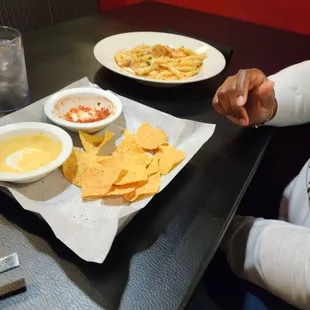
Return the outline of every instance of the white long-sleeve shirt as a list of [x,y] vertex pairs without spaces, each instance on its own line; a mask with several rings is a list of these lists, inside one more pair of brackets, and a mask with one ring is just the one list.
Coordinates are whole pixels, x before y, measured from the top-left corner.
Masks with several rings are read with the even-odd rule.
[[[297,125],[310,122],[310,61],[306,61],[285,69],[274,75],[268,78],[275,82],[275,93],[278,104],[277,112],[274,118],[270,121],[268,125],[279,126]],[[310,207],[308,189],[310,186],[310,158],[297,176],[289,185],[286,189],[283,195],[280,208],[279,218],[293,224],[310,228]]]
[[[291,304],[302,309],[310,310],[310,194],[308,189],[310,185],[310,159],[296,177],[288,186],[284,192],[281,203],[279,217],[282,221],[235,217],[227,232],[223,243],[229,263],[236,274],[262,287]],[[275,93],[278,104],[277,114],[267,125],[282,126],[296,125],[310,122],[310,60],[287,68],[268,78],[275,82]]]
[[310,122],[310,61],[306,61],[287,68],[268,78],[275,82],[275,92],[278,104],[277,112],[274,118],[269,123],[269,125],[278,126],[285,126],[302,124]]

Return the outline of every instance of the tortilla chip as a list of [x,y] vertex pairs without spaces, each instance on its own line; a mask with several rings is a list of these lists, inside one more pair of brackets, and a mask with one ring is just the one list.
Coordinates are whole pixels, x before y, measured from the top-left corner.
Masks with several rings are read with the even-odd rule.
[[145,165],[146,167],[150,164],[152,160],[152,156],[146,153],[142,154],[138,154],[130,153],[126,155],[128,159],[129,158],[130,158],[134,161],[142,165]]
[[[82,198],[93,199],[108,197],[119,196],[131,202],[155,195],[159,191],[161,182],[161,175],[167,174],[185,158],[185,153],[167,144],[167,136],[162,130],[151,127],[147,122],[140,126],[136,136],[126,129],[121,143],[114,151],[111,156],[96,156],[104,144],[113,137],[113,133],[106,132],[105,137],[87,134],[81,131],[79,133],[81,141],[86,152],[74,148],[71,155],[63,165],[63,172],[65,177],[73,184],[82,188]],[[155,156],[150,156],[151,152]]]
[[62,166],[64,175],[69,182],[79,187],[81,187],[81,182],[83,174],[87,168],[87,167],[91,166],[95,163],[97,163],[109,157],[103,156],[97,156],[88,154],[74,147],[70,156],[67,160]]
[[119,196],[127,194],[134,192],[136,187],[135,188],[136,183],[132,184],[120,185],[112,185],[111,189],[110,190],[105,196]]
[[139,146],[145,149],[149,150],[153,150],[157,149],[160,145],[168,144],[168,139],[166,133],[162,130],[161,129],[152,127],[149,123],[145,122],[139,128],[136,134],[136,140]]
[[108,131],[106,131],[105,136],[91,135],[80,130],[79,129],[79,133],[80,139],[84,148],[87,153],[93,155],[97,155],[105,144],[114,136],[114,134]]
[[114,184],[117,185],[124,185],[133,183],[138,182],[142,182],[147,180],[148,178],[146,167],[142,165],[128,165],[124,166],[127,171],[126,175]]
[[117,154],[119,155],[111,156],[111,158],[104,159],[103,161],[106,165],[114,167],[121,168],[127,171],[127,173],[119,180],[114,183],[116,185],[123,185],[135,183],[141,181],[145,181],[149,178],[148,177],[147,171],[145,163],[141,162],[139,155],[136,159],[134,156],[128,156],[124,154]]
[[166,175],[172,170],[181,162],[183,161],[186,156],[185,152],[178,150],[174,147],[170,145],[164,145],[159,147],[158,151],[159,157],[159,171],[161,175]]
[[130,153],[141,154],[145,153],[143,149],[138,145],[134,136],[129,130],[125,130],[124,133],[124,138],[120,144],[113,153],[115,154],[122,153]]
[[83,174],[81,185],[82,189],[82,198],[97,198],[105,196],[110,190],[114,182],[118,180],[122,172],[123,172],[121,168],[114,167],[106,165],[99,163],[97,163],[87,168]]
[[132,202],[138,200],[143,199],[147,197],[155,195],[159,191],[161,178],[160,179],[160,174],[159,172],[155,174],[150,176],[147,182],[140,182],[137,186],[136,190],[133,192],[128,194],[122,195],[123,198],[128,201]]
[[159,157],[160,159],[159,153],[158,153],[154,155],[150,164],[147,169],[147,172],[149,176],[158,172],[159,170]]
[[146,166],[150,164],[152,157],[145,152],[137,143],[134,135],[131,134],[129,130],[125,130],[124,134],[124,138],[121,143],[114,151],[111,155],[125,154],[127,158],[128,157],[139,158],[140,161],[146,165]]
[[121,131],[123,132],[125,136],[131,135],[133,134],[129,131],[131,130],[125,129]]

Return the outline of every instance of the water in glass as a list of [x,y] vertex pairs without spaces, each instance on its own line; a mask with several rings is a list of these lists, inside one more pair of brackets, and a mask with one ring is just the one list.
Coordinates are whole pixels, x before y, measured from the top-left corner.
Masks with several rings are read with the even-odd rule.
[[20,32],[15,29],[7,27],[0,27],[0,117],[19,109],[29,104],[29,95],[27,77],[22,39]]

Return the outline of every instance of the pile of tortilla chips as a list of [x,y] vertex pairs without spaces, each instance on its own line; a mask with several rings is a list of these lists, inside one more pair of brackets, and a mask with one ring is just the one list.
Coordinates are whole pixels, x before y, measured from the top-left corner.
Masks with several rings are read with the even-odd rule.
[[120,145],[108,156],[98,156],[98,154],[105,144],[113,137],[113,133],[107,131],[104,136],[94,135],[90,135],[81,131],[79,133],[82,144],[85,151],[74,148],[72,154],[63,165],[63,174],[71,183],[81,188],[82,192],[82,198],[87,199],[100,199],[105,197],[120,196],[126,200],[131,202],[155,195],[159,190],[161,182],[161,175],[166,175],[180,163],[186,156],[184,152],[179,150],[168,144],[168,139],[166,133],[158,128],[153,128],[149,123],[142,123],[135,136],[127,130],[124,131],[124,137]]

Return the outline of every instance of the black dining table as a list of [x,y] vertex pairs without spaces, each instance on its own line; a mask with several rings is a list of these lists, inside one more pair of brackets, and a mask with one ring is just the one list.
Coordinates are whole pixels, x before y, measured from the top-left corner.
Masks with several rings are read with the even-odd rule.
[[[254,129],[237,127],[215,113],[211,103],[214,93],[227,76],[234,74],[241,68],[258,67],[268,75],[310,56],[309,37],[228,18],[188,10],[154,2],[144,2],[100,14],[69,21],[34,31],[24,33],[24,43],[31,98],[33,102],[52,93],[85,76],[102,87],[157,109],[181,118],[216,124],[216,130],[212,137],[169,185],[132,219],[116,238],[109,254],[103,264],[88,263],[78,257],[60,241],[55,236],[47,224],[34,214],[23,210],[19,204],[7,195],[0,193],[0,258],[15,251],[19,255],[20,267],[9,272],[9,279],[12,283],[23,278],[26,284],[26,290],[0,299],[0,309],[13,310],[95,309],[164,310],[186,308],[211,260],[228,226],[262,159],[275,130],[271,128]],[[224,71],[216,77],[202,82],[171,88],[159,88],[147,86],[111,72],[100,65],[93,56],[94,45],[103,38],[119,33],[135,31],[169,31],[173,31],[232,48],[234,52]],[[0,286],[8,285],[0,273]]]

